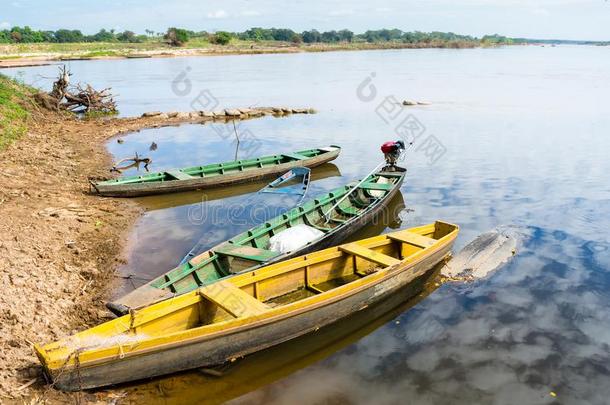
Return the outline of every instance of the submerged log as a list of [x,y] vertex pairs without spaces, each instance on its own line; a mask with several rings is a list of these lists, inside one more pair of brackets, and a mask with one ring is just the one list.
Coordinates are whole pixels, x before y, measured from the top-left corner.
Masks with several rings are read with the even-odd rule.
[[[114,164],[110,171],[112,172],[116,172],[120,173],[124,170],[134,167],[139,167],[140,164],[144,164],[145,171],[148,171],[148,165],[153,162],[151,158],[140,158],[137,152],[136,152],[134,157],[130,158],[126,158],[122,159]],[[157,144],[154,141],[151,145],[150,150],[154,150],[157,148]],[[120,166],[123,164],[127,163],[130,162],[128,165]]]
[[507,228],[497,229],[481,234],[467,245],[448,262],[445,267],[441,270],[441,274],[451,280],[460,281],[472,281],[486,276],[510,260],[516,253],[518,244],[520,243],[521,237],[515,229],[508,227]]

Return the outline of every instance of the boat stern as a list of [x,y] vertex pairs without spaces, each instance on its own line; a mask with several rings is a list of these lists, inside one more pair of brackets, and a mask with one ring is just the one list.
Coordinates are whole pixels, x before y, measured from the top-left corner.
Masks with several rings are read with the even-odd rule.
[[434,224],[434,231],[433,238],[439,240],[443,238],[450,238],[454,239],[457,235],[459,231],[459,226],[455,224],[443,221],[437,220]]
[[118,316],[126,315],[132,310],[138,309],[142,307],[150,305],[174,296],[172,293],[165,289],[156,288],[149,285],[145,285],[125,295],[114,301],[107,302],[105,307]]

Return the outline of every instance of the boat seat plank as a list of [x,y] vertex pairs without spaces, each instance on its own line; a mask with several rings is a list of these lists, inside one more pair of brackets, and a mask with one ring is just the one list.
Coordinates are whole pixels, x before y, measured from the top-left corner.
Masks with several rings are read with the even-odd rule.
[[330,146],[329,147],[325,147],[317,148],[321,151],[326,152],[332,152],[337,150],[341,148]]
[[199,289],[200,295],[211,301],[236,318],[253,316],[262,314],[268,311],[271,307],[248,294],[228,281],[222,281],[222,280]]
[[396,178],[405,176],[404,175],[404,172],[381,172],[377,174],[377,175],[381,177],[392,177]]
[[201,255],[191,259],[191,261],[184,265],[180,266],[181,271],[174,273],[170,272],[165,274],[165,282],[156,287],[160,289],[167,288],[172,288],[172,285],[177,282],[194,273],[206,265],[214,261],[218,257],[213,255],[214,256],[206,257],[205,255]]
[[387,191],[391,190],[394,186],[394,184],[388,183],[363,182],[365,183],[360,184],[359,188],[365,189],[368,190],[374,190]]
[[230,243],[227,243],[220,246],[214,250],[215,253],[227,256],[231,256],[253,261],[261,262],[265,262],[281,254],[278,252],[257,248],[249,246],[235,245]]
[[339,210],[339,211],[347,215],[351,216],[355,216],[359,215],[360,212],[361,211],[356,208],[350,205],[341,205],[341,204],[337,207]]
[[391,235],[387,235],[390,239],[413,245],[424,249],[433,245],[436,241],[435,239],[431,238],[412,232],[406,231]]
[[177,180],[189,180],[194,178],[190,175],[178,170],[171,170],[164,172],[168,175],[176,179]]
[[398,264],[402,261],[387,255],[373,251],[373,250],[363,247],[355,243],[352,243],[340,246],[339,249],[344,252],[358,256],[370,261],[387,267]]
[[308,156],[302,155],[298,153],[286,153],[282,155],[296,160],[301,160],[310,159]]

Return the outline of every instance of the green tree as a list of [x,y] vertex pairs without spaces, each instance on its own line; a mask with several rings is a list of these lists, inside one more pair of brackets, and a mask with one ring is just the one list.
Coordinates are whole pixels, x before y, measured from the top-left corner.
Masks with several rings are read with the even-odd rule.
[[274,40],[271,30],[263,28],[257,27],[253,27],[239,35],[240,38],[246,40],[262,41],[267,40]]
[[85,38],[80,30],[72,30],[60,29],[55,32],[55,41],[60,43],[77,42],[83,42]]
[[135,33],[131,31],[125,31],[117,35],[117,40],[121,42],[128,42],[132,43],[139,42],[139,41]]
[[189,35],[188,31],[183,29],[173,27],[169,28],[164,38],[166,39],[171,46],[183,46],[189,39]]
[[290,40],[293,44],[301,44],[303,41],[303,39],[301,35],[297,33],[293,33],[293,34]]
[[347,42],[352,42],[354,37],[354,33],[352,31],[345,29],[338,31],[339,40]]
[[277,41],[290,41],[292,37],[295,33],[293,30],[289,29],[280,29],[272,28],[271,30],[272,38]]
[[215,33],[211,39],[211,42],[217,44],[222,45],[226,45],[231,41],[232,37],[232,36],[229,32],[221,31],[220,31]]
[[338,34],[334,29],[333,31],[329,31],[321,33],[321,41],[326,43],[339,42],[340,38]]
[[88,39],[92,42],[112,42],[116,40],[116,36],[111,32],[106,30],[107,29],[101,29],[99,32],[93,35],[88,37]]
[[321,35],[317,30],[313,29],[309,31],[305,31],[301,34],[304,42],[307,43],[312,43],[321,42]]
[[22,40],[22,36],[20,32],[18,31],[11,31],[10,35],[11,39],[12,42],[16,43],[20,43]]

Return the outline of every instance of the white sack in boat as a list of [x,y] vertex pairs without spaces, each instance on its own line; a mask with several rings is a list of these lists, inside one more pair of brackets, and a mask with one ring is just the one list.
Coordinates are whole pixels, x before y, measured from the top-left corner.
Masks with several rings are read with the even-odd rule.
[[270,238],[269,250],[284,253],[290,252],[298,249],[304,246],[308,243],[324,235],[322,231],[304,224],[299,224],[282,231]]

